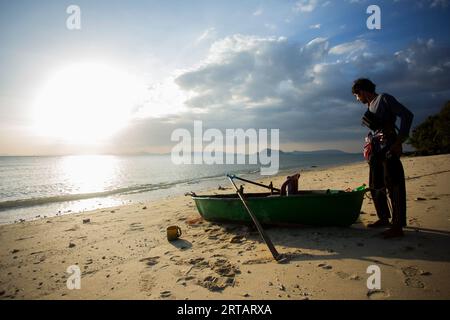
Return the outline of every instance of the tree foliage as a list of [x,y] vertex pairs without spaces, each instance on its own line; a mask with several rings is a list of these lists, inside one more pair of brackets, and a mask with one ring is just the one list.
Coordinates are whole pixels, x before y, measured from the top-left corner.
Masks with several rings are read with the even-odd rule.
[[433,154],[450,153],[450,101],[447,101],[439,114],[428,117],[426,120],[414,129],[408,143],[416,149],[418,153],[428,155]]

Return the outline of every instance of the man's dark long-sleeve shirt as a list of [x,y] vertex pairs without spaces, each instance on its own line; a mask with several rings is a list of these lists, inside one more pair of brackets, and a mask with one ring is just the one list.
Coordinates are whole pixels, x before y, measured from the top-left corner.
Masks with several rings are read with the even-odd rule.
[[385,93],[378,95],[376,99],[370,103],[369,107],[369,111],[375,114],[376,118],[382,123],[383,127],[382,131],[387,134],[386,130],[392,132],[395,128],[396,119],[398,116],[401,120],[399,131],[398,135],[402,142],[403,142],[408,138],[413,118],[413,113],[400,103],[392,96],[388,94]]

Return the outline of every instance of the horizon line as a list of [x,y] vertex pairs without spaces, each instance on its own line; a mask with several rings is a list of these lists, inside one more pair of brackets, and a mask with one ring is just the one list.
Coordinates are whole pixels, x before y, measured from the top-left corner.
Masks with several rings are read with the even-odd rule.
[[[83,152],[77,153],[47,154],[0,154],[0,157],[42,157],[75,156],[139,156],[152,155],[159,156],[170,155],[171,152],[160,153],[156,152],[144,152],[140,152],[124,153],[117,152],[119,153],[81,153]],[[339,149],[324,149],[306,150],[302,150],[284,151],[279,148],[278,152],[283,153],[309,153],[329,151],[330,152],[336,152],[350,154],[356,154],[361,152],[351,152],[343,151]],[[247,153],[243,155],[251,155],[256,154],[262,152],[258,150],[258,152],[250,154]],[[223,154],[231,154],[222,151],[216,153]],[[242,153],[233,153],[233,155],[242,155]],[[190,154],[200,153],[201,152],[194,151]],[[266,149],[271,150],[269,147],[261,151],[267,150]]]

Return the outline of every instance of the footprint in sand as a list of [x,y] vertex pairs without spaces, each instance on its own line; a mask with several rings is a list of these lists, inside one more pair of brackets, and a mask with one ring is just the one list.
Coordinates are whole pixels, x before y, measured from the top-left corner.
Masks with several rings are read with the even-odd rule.
[[349,279],[350,277],[350,275],[344,272],[340,271],[336,272],[336,275],[340,278],[344,280]]
[[230,243],[239,244],[245,242],[246,238],[245,240],[245,235],[237,235],[235,236],[230,239]]
[[349,279],[351,280],[358,281],[362,280],[362,278],[356,274],[352,274],[354,275],[351,275]]
[[215,292],[224,290],[226,287],[230,286],[234,286],[235,282],[234,278],[210,276],[212,275],[205,277],[203,280],[199,280],[198,283],[201,286],[209,290],[210,291]]
[[233,277],[237,274],[240,274],[241,272],[238,267],[231,264],[228,260],[224,259],[218,259],[214,262],[210,264],[211,269],[215,271],[218,274],[222,276],[229,277]]
[[132,231],[130,232],[137,231],[144,231],[144,228],[141,223],[134,223],[130,224],[130,229],[127,231]]
[[180,256],[176,255],[174,255],[170,257],[169,260],[173,262],[178,263],[179,261]]
[[404,275],[408,277],[413,277],[419,274],[420,270],[417,267],[413,266],[409,266],[401,269]]
[[[201,270],[201,278],[196,280],[197,284],[213,292],[221,291],[230,286],[234,286],[236,282],[235,279],[236,275],[241,273],[238,266],[233,265],[226,259],[222,258],[218,258],[208,261],[201,257],[193,258],[185,261],[192,266],[185,272],[184,277],[179,278],[177,281],[185,281],[193,279],[198,270]],[[189,278],[187,274],[191,274]]]
[[143,274],[140,279],[139,281],[140,291],[142,292],[146,292],[149,297],[151,294],[151,292],[155,284],[155,279],[149,274]]
[[322,263],[317,266],[320,267],[325,270],[331,270],[332,268],[332,266],[325,263]]
[[388,299],[390,296],[390,294],[382,290],[369,290],[367,293],[367,297],[371,300],[381,300]]
[[258,259],[248,260],[243,262],[242,264],[245,265],[264,264],[269,263],[274,259],[268,258],[260,258]]
[[425,287],[423,282],[415,278],[406,278],[405,281],[406,286],[415,288],[419,288],[421,289]]
[[202,257],[197,257],[199,258],[192,258],[188,260],[188,263],[194,265],[196,265],[200,263],[206,259]]
[[145,258],[138,260],[141,262],[146,262],[146,265],[151,267],[157,264],[158,263],[160,262],[158,261],[160,257],[158,256],[154,256],[156,257],[151,257]]
[[171,291],[164,291],[160,293],[160,297],[163,298],[167,298],[171,296],[172,295]]
[[414,288],[418,288],[421,289],[425,287],[424,283],[420,280],[416,278],[417,276],[422,275],[431,275],[431,273],[423,271],[418,268],[414,266],[407,266],[409,267],[402,268],[402,271],[405,277],[405,278],[404,282],[406,286]]
[[207,261],[205,261],[205,259],[201,257],[197,257],[199,258],[192,258],[186,261],[179,261],[182,263],[191,265],[191,266],[185,274],[187,275],[193,268],[201,270],[206,268],[209,267],[209,262]]

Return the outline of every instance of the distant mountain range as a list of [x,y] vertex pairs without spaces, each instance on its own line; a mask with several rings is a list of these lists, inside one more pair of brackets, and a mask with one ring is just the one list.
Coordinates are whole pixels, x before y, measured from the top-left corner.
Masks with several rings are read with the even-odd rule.
[[[354,153],[343,152],[345,151],[330,149],[325,150],[305,151],[293,151],[287,152],[280,150],[279,149],[279,154],[282,155],[300,155],[319,154],[327,155],[348,154],[352,154]],[[142,152],[134,155],[150,155],[159,156],[170,155],[170,153],[159,154],[155,153],[148,153]],[[270,149],[265,149],[258,153],[267,152],[269,153],[267,154],[271,154],[272,150]],[[220,152],[216,153],[219,155],[223,155],[225,153]],[[192,152],[192,155],[199,154],[201,153]]]
[[329,150],[324,150],[306,151],[298,151],[286,152],[280,151],[280,155],[281,153],[286,154],[298,155],[311,154],[351,154],[340,150],[328,149]]

